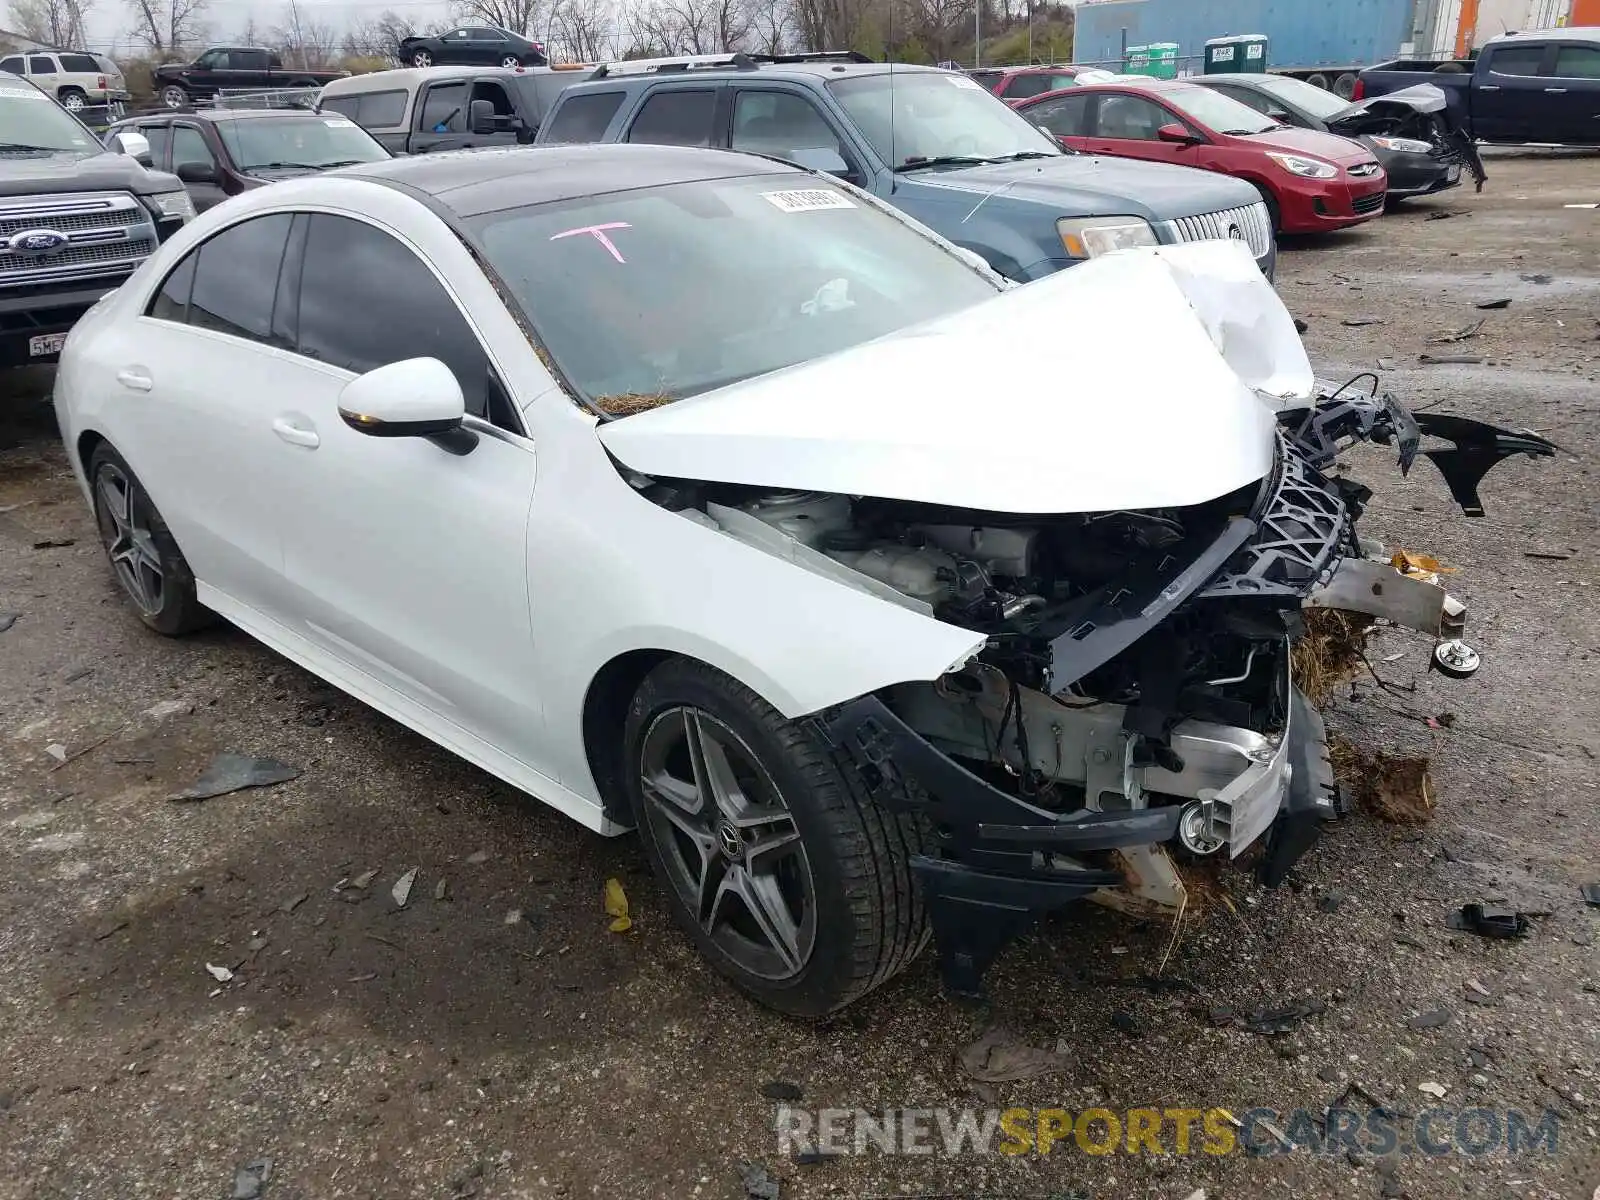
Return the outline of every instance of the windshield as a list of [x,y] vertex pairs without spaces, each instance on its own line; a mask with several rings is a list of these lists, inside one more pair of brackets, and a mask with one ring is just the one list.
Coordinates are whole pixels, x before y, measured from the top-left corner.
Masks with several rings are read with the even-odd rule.
[[1232,135],[1245,135],[1263,132],[1277,127],[1278,123],[1237,100],[1206,88],[1194,86],[1164,89],[1160,94],[1162,100],[1202,125],[1218,133]]
[[1316,119],[1325,120],[1349,107],[1351,103],[1332,92],[1297,79],[1282,77],[1272,77],[1258,81],[1258,86],[1263,90],[1299,108]]
[[913,70],[865,75],[831,81],[829,87],[862,134],[885,161],[897,169],[935,160],[993,161],[1028,155],[1060,155],[1060,147],[980,84],[964,75]]
[[303,167],[321,169],[385,159],[390,155],[362,129],[348,118],[331,115],[308,115],[217,121],[217,129],[235,164],[240,171],[277,167]]
[[70,116],[42,91],[30,87],[0,90],[0,152],[29,150],[95,152],[101,149],[83,125]]
[[982,273],[908,225],[840,188],[802,173],[775,173],[752,177],[683,183],[506,210],[473,218],[468,224],[562,374],[585,399],[614,416],[634,412],[840,351],[993,297],[998,289]]

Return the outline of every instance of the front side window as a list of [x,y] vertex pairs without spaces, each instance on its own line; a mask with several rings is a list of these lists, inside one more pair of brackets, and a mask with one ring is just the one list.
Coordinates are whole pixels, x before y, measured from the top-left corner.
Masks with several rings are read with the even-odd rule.
[[172,154],[172,170],[176,171],[180,165],[193,163],[211,167],[215,167],[215,159],[204,138],[199,130],[190,126],[178,126],[173,129]]
[[1350,103],[1333,92],[1317,87],[1302,80],[1280,76],[1271,76],[1260,81],[1259,85],[1262,90],[1303,111],[1320,120],[1326,120],[1349,107]]
[[[792,93],[769,91],[741,90],[734,97],[732,149],[777,157],[816,169],[837,169],[846,166],[844,150],[836,133],[811,101]],[[824,163],[816,158],[820,154],[837,161]]]
[[887,72],[834,80],[828,86],[862,135],[891,167],[902,170],[941,160],[982,162],[1061,154],[1059,147],[1001,100],[964,75],[926,71],[908,71],[891,74]]
[[272,340],[272,317],[280,270],[292,220],[286,213],[249,219],[212,237],[199,248],[186,322],[193,326],[265,343]]
[[558,105],[543,136],[544,142],[559,144],[583,144],[597,142],[603,138],[625,95],[619,91],[575,95]]
[[711,146],[717,92],[712,89],[697,90],[673,89],[657,92],[649,97],[634,120],[627,137],[628,142],[689,146]]
[[1600,47],[1583,45],[1561,46],[1557,54],[1554,75],[1566,78],[1600,79]]
[[206,52],[195,60],[195,66],[201,69],[217,69],[227,66],[227,51],[218,49]]
[[509,96],[504,87],[497,81],[477,81],[472,86],[471,101],[490,101],[495,117],[509,117],[515,114],[515,109]]
[[467,88],[466,81],[430,87],[425,94],[419,124],[420,130],[438,133],[460,132],[465,129],[464,116],[466,110]]
[[511,209],[469,219],[469,227],[566,380],[594,406],[620,415],[835,353],[905,327],[971,306],[997,295],[995,285],[960,258],[876,206],[812,176],[784,172],[645,188]]
[[164,124],[137,126],[135,131],[146,137],[150,145],[151,164],[159,169],[168,169],[166,165],[171,141],[171,126]]
[[410,249],[390,235],[362,221],[322,214],[311,214],[298,308],[298,353],[359,374],[390,363],[421,356],[435,357],[450,367],[464,392],[467,412],[483,418],[488,409],[489,363],[481,344],[455,302],[429,268]]
[[1162,107],[1143,97],[1124,94],[1101,94],[1096,125],[1096,135],[1103,138],[1125,140],[1156,140],[1158,128],[1173,121],[1171,115]]
[[1534,77],[1540,75],[1545,52],[1544,44],[1524,44],[1492,48],[1488,64],[1492,73],[1517,77]]
[[304,115],[217,122],[217,130],[235,165],[241,170],[304,168],[326,169],[384,159],[390,157],[359,125],[340,115]]

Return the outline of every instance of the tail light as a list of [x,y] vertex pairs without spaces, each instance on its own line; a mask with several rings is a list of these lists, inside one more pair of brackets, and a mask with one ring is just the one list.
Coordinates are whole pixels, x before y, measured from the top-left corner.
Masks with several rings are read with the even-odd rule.
[[1365,99],[1365,81],[1358,77],[1354,86],[1351,98],[1354,103]]
[[97,76],[97,88],[104,91],[107,87],[107,81],[105,75]]

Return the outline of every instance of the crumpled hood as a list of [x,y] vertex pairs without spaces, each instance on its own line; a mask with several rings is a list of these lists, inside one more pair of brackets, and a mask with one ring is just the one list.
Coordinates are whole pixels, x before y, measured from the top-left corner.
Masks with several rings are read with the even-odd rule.
[[1065,513],[1193,505],[1261,479],[1272,463],[1275,398],[1312,388],[1311,370],[1289,316],[1242,243],[1229,241],[1127,251],[1103,257],[958,313],[831,356],[604,424],[597,435],[621,464],[650,476],[882,497],[1010,513]]
[[1330,128],[1338,127],[1352,118],[1389,111],[1409,110],[1420,113],[1444,112],[1448,105],[1447,96],[1442,89],[1432,84],[1419,84],[1404,89],[1355,102],[1327,118],[1325,122]]
[[926,188],[966,191],[977,198],[1003,188],[1005,197],[1047,204],[1068,215],[1124,215],[1147,208],[1161,220],[1216,211],[1255,202],[1259,197],[1251,186],[1224,175],[1181,166],[1112,157],[1066,154],[1059,157],[982,165],[958,169],[938,168],[898,176],[896,192]]

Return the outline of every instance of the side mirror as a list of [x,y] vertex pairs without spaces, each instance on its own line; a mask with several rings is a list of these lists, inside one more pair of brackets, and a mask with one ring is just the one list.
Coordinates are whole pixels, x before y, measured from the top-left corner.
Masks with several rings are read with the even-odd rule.
[[848,165],[836,149],[828,147],[814,147],[794,150],[789,158],[797,165],[807,169],[843,178],[852,174]]
[[1198,139],[1188,131],[1186,127],[1178,123],[1174,122],[1160,126],[1157,132],[1157,138],[1164,142],[1185,145],[1192,145],[1197,143]]
[[153,161],[150,143],[144,135],[130,130],[117,133],[113,137],[115,148],[118,152],[131,157],[146,167],[152,166]]
[[214,184],[218,182],[218,172],[213,164],[191,161],[178,164],[174,172],[179,180],[187,184]]
[[340,417],[352,430],[373,437],[419,437],[431,439],[453,454],[466,454],[476,445],[478,435],[464,427],[465,406],[461,386],[451,370],[437,358],[419,357],[383,365],[347,383],[340,394],[338,404]]
[[1291,119],[1291,115],[1287,110],[1276,107],[1271,107],[1266,110],[1264,115],[1271,119],[1287,124],[1292,123]]
[[496,121],[493,103],[487,100],[471,100],[469,107],[469,130],[476,135],[484,135],[496,132]]

